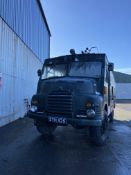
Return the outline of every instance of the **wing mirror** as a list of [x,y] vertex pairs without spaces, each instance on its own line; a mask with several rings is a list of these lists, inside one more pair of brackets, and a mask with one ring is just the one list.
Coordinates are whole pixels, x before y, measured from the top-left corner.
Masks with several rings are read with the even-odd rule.
[[114,71],[114,63],[109,63],[108,66],[108,71]]
[[42,74],[42,70],[40,69],[38,69],[37,74],[39,78]]

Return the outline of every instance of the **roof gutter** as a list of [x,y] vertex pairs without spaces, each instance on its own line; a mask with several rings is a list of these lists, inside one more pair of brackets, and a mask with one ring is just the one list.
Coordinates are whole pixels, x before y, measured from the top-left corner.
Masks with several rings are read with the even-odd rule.
[[40,9],[43,19],[45,23],[50,36],[51,36],[51,33],[46,19],[44,11],[42,7],[42,5],[40,1],[41,0],[36,0]]

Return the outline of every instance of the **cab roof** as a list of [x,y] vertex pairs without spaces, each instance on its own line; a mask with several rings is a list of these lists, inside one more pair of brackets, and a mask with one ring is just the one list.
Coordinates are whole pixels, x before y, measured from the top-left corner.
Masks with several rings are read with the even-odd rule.
[[52,58],[49,58],[45,60],[45,64],[59,63],[63,63],[75,61],[100,61],[104,62],[103,61],[105,62],[105,60],[108,61],[107,58],[106,54],[102,53],[98,54],[92,53],[88,53],[90,54],[82,54],[68,55],[60,56]]

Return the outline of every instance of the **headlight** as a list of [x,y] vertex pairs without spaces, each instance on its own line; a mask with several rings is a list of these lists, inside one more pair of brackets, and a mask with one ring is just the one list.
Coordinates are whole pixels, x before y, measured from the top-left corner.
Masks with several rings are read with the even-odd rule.
[[37,110],[37,106],[32,105],[30,111],[32,112],[36,112]]
[[87,115],[87,117],[94,118],[95,116],[95,111],[92,109],[87,109],[86,113]]

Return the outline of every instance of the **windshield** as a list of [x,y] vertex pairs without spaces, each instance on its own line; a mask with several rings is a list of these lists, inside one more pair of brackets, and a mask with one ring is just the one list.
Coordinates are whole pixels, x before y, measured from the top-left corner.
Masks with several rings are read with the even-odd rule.
[[91,77],[100,77],[101,75],[101,70],[102,66],[101,62],[74,62],[70,65],[69,76],[76,76]]
[[42,76],[42,80],[43,79],[54,77],[61,77],[66,75],[66,64],[57,64],[55,65],[48,65],[44,67],[44,71]]
[[67,64],[63,64],[47,65],[45,66],[44,69],[43,73],[42,78],[43,79],[54,77],[72,76],[85,77],[99,77],[101,76],[101,72],[102,64],[101,62],[73,62],[69,64],[68,63],[68,67]]

